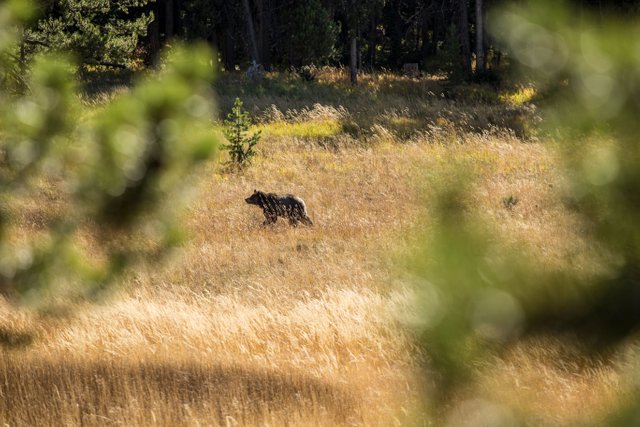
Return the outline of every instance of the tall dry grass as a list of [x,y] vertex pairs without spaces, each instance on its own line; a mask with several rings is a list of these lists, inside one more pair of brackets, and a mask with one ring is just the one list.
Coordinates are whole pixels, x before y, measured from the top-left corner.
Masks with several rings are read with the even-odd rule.
[[[410,106],[403,98],[410,89],[432,110],[458,108],[453,116],[484,107],[435,99],[419,90],[441,83],[385,76],[362,83],[380,99],[372,106],[363,107],[371,97],[349,92],[331,73],[320,76],[318,84],[328,85],[318,99],[345,92],[345,103],[314,105],[312,89],[299,87],[299,105],[289,95],[301,83],[277,78],[266,84],[286,86],[282,93],[273,88],[247,103],[266,117],[261,126],[278,125],[279,132],[265,132],[257,162],[243,173],[225,171],[215,161],[202,170],[197,186],[201,191],[183,219],[192,240],[173,255],[172,264],[142,266],[124,278],[119,289],[102,305],[79,304],[66,318],[42,316],[1,301],[0,327],[0,422],[12,425],[397,425],[426,422],[423,404],[429,390],[428,353],[415,344],[422,317],[414,303],[414,286],[402,273],[402,261],[421,238],[421,229],[430,226],[428,213],[434,190],[423,183],[447,179],[441,173],[453,160],[464,161],[475,180],[470,205],[484,217],[498,239],[532,255],[543,268],[576,268],[589,275],[599,268],[598,255],[585,243],[582,220],[563,205],[560,165],[547,144],[525,143],[508,131],[466,133],[452,121],[442,117],[427,126],[413,121],[414,111],[381,109],[387,100]],[[574,356],[540,357],[540,349],[560,348],[558,342],[548,341],[517,346],[489,367],[480,367],[477,385],[490,398],[512,399],[514,407],[536,405],[544,409],[540,425],[571,424],[598,414],[614,403],[620,380],[614,365],[602,364],[580,372],[558,363]],[[282,221],[273,227],[262,227],[262,212],[242,201],[255,189],[294,193],[305,200],[315,227],[291,228]],[[42,184],[49,197],[18,209],[22,233],[35,233],[57,209],[56,186]],[[449,409],[451,425],[474,421],[473,407],[461,395],[460,404]],[[391,119],[417,127],[407,138],[385,124]],[[329,121],[340,124],[339,130],[320,137],[313,128]],[[350,132],[349,122],[360,128],[365,116],[374,119],[371,133]],[[101,254],[86,232],[77,237],[97,258]],[[501,200],[513,194],[519,203],[507,210]],[[584,408],[585,399],[598,400],[599,404]],[[248,90],[238,82],[236,91]]]

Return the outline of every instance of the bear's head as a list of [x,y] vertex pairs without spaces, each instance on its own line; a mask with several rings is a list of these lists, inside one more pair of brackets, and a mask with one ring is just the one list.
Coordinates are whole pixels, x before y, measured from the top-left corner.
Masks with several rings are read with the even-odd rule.
[[245,203],[252,204],[260,206],[262,204],[261,201],[264,195],[261,191],[255,190],[254,189],[254,193],[249,197],[245,199]]

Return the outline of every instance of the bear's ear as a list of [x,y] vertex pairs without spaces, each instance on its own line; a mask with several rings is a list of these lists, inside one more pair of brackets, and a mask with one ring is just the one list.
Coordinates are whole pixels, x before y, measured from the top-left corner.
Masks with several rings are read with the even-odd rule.
[[254,194],[258,192],[258,190],[256,189],[254,189]]

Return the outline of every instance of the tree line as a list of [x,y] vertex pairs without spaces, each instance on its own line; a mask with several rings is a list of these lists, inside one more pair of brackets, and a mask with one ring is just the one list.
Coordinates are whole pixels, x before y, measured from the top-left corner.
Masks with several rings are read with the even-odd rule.
[[[20,52],[21,58],[39,50],[54,49],[75,52],[81,63],[124,68],[152,64],[161,48],[175,40],[206,41],[218,52],[220,62],[226,70],[245,68],[254,61],[268,70],[315,64],[348,65],[359,70],[383,68],[398,70],[406,63],[418,63],[422,70],[445,70],[464,80],[500,68],[505,49],[485,34],[486,10],[500,4],[500,0],[175,0],[38,0],[39,18],[32,23],[25,32]],[[578,9],[601,15],[636,13],[640,8],[640,0],[575,0]]]

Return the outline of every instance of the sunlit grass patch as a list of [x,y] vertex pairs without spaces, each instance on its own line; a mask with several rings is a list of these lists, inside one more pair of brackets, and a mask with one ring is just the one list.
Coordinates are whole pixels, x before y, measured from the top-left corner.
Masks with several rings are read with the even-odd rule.
[[[452,140],[425,134],[403,145],[389,124],[413,126],[430,119],[406,109],[379,111],[374,120],[377,143],[347,146],[337,151],[313,148],[313,137],[308,144],[291,143],[291,136],[344,132],[343,118],[329,117],[328,109],[313,108],[255,127],[273,135],[261,147],[255,163],[241,174],[220,174],[212,161],[198,184],[205,190],[191,206],[185,222],[193,238],[183,246],[171,265],[141,267],[111,304],[78,312],[73,322],[55,329],[43,319],[24,315],[0,303],[4,315],[0,322],[0,373],[10,380],[0,388],[0,422],[11,424],[35,424],[46,415],[55,424],[74,424],[108,418],[115,424],[148,425],[154,415],[157,425],[196,424],[221,425],[228,420],[243,420],[244,425],[347,425],[357,419],[361,425],[412,425],[406,417],[423,420],[422,357],[406,327],[413,327],[422,316],[410,284],[395,280],[395,269],[421,235],[413,231],[430,224],[435,187],[456,183],[446,169],[454,160],[465,161],[466,172],[479,180],[466,208],[485,213],[488,228],[502,244],[517,244],[518,250],[540,257],[541,266],[558,268],[590,262],[589,249],[582,240],[582,224],[568,216],[555,192],[556,161],[546,144],[523,144],[513,135],[463,134],[457,121],[447,116],[433,119]],[[575,375],[543,375],[545,395],[530,394],[511,384],[537,385],[534,375],[539,365],[533,347],[518,358],[487,367],[487,374],[479,375],[476,388],[492,387],[490,397],[506,395],[516,408],[523,402],[546,406],[549,413],[559,414],[552,421],[572,420],[583,395],[589,402],[595,389],[609,394],[600,407],[586,410],[589,415],[615,400],[617,373],[605,371]],[[290,192],[304,198],[315,227],[291,227],[281,220],[273,227],[262,227],[263,213],[243,200],[254,188],[279,193]],[[29,205],[11,207],[22,214],[20,227],[30,233],[39,215],[57,213],[56,194],[46,185],[42,198]],[[503,208],[502,199],[512,195],[520,200],[511,210]],[[550,398],[569,389],[571,399]],[[33,336],[33,344],[20,348]],[[100,257],[99,247],[90,252]],[[60,398],[46,400],[53,393]]]
[[402,127],[407,128],[415,127],[416,126],[418,122],[417,120],[413,118],[403,117],[394,117],[389,120],[390,124],[394,126]]
[[302,122],[290,122],[280,121],[262,125],[256,127],[257,130],[262,130],[263,134],[272,136],[281,137],[286,136],[290,137],[311,138],[324,138],[339,135],[342,131],[342,126],[339,121],[331,119]]
[[[173,262],[141,266],[125,282],[112,303],[77,311],[72,322],[52,327],[44,317],[27,316],[8,306],[0,295],[0,374],[10,380],[0,387],[0,423],[33,425],[45,417],[53,424],[110,424],[305,425],[418,425],[427,417],[421,404],[428,394],[420,388],[434,378],[423,363],[431,350],[417,348],[415,337],[427,317],[416,301],[413,278],[396,277],[412,250],[433,226],[437,189],[461,184],[449,170],[453,162],[472,181],[465,203],[454,208],[482,219],[477,223],[492,235],[492,243],[526,254],[544,269],[583,269],[586,275],[602,269],[586,240],[584,222],[563,203],[559,161],[548,142],[523,144],[513,125],[529,119],[527,106],[499,100],[497,91],[477,84],[451,98],[431,89],[431,78],[412,79],[387,73],[361,76],[357,89],[349,87],[345,70],[321,69],[316,82],[302,82],[292,75],[269,73],[261,84],[250,83],[239,73],[224,76],[220,114],[226,114],[236,95],[245,101],[264,136],[254,163],[244,171],[228,171],[213,161],[204,166],[197,186],[203,190],[190,206],[183,222],[192,238],[173,253]],[[482,369],[474,386],[495,401],[503,401],[517,409],[534,404],[544,409],[553,425],[605,411],[616,403],[619,377],[613,369],[569,373],[535,356],[549,345],[544,342],[519,347]],[[291,228],[282,218],[272,227],[263,227],[264,213],[243,201],[254,189],[303,197],[315,226]],[[65,213],[55,183],[46,183],[36,198],[7,207],[23,234],[40,232],[43,224]],[[94,258],[104,256],[90,232],[100,224],[87,224],[78,237]],[[98,94],[95,101],[81,104],[86,116],[109,101]],[[527,88],[505,95],[523,102]],[[604,179],[612,173],[599,168],[593,172]],[[146,244],[143,238],[125,242],[132,246]],[[584,165],[597,168],[595,160]]]
[[521,105],[531,101],[537,93],[534,87],[530,86],[521,86],[516,89],[512,91],[500,94],[499,96],[500,100],[509,104],[516,105]]

